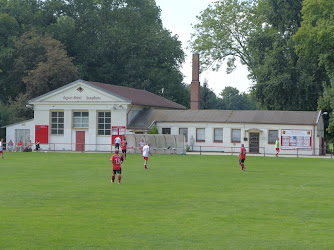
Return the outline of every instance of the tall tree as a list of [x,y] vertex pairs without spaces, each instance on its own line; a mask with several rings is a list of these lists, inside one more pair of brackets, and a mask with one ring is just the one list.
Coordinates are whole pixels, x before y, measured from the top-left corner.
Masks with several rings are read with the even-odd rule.
[[18,75],[22,82],[16,86],[20,86],[19,92],[26,94],[28,98],[32,98],[55,89],[77,79],[77,70],[75,66],[72,62],[72,59],[68,57],[63,45],[58,41],[47,35],[40,35],[34,30],[24,33],[16,43],[17,52],[17,56],[14,63],[15,69],[12,74]]
[[294,39],[296,43],[296,50],[298,55],[305,61],[314,61],[318,71],[320,68],[325,75],[325,77],[320,78],[315,76],[314,79],[324,86],[324,93],[322,97],[319,101],[319,108],[328,112],[330,112],[329,126],[327,131],[330,133],[330,137],[334,138],[334,59],[334,25],[333,21],[334,11],[334,2],[329,0],[304,0],[302,9],[303,19],[301,26],[297,33],[295,34]]
[[[295,44],[292,38],[300,26],[301,20],[301,16],[302,0],[264,0],[259,2],[257,9],[258,15],[262,16],[264,22],[251,37],[248,42],[249,49],[252,53],[254,78],[257,81],[252,90],[262,108],[284,110],[316,110],[317,106],[317,102],[323,91],[322,85],[314,82],[310,71],[316,74],[314,65],[312,61],[301,61],[295,52],[294,48]],[[320,72],[316,73],[320,76]]]
[[[12,84],[15,88],[16,96],[9,98],[9,105],[10,115],[7,120],[7,122],[16,122],[33,117],[33,113],[32,110],[26,108],[26,105],[30,99],[62,86],[77,79],[77,69],[71,61],[72,59],[68,57],[62,44],[48,35],[43,35],[39,34],[34,30],[32,30],[23,34],[15,43],[15,58],[12,69],[8,74]],[[3,111],[0,111],[3,115]]]
[[208,68],[212,67],[215,70],[219,69],[224,60],[227,60],[228,67],[226,72],[230,73],[235,67],[235,62],[238,58],[241,63],[247,65],[250,72],[252,72],[252,61],[247,46],[247,40],[251,34],[256,29],[258,21],[254,13],[257,0],[223,0],[221,1],[216,1],[201,13],[201,15],[197,17],[199,23],[193,26],[195,31],[192,35],[191,47],[193,51],[201,54],[201,63],[204,67]]

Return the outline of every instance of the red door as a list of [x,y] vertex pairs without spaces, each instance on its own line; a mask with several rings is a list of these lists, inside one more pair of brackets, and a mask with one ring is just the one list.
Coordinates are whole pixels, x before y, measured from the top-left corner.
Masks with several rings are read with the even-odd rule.
[[76,151],[79,151],[83,152],[84,150],[85,144],[84,146],[85,142],[85,131],[76,131]]

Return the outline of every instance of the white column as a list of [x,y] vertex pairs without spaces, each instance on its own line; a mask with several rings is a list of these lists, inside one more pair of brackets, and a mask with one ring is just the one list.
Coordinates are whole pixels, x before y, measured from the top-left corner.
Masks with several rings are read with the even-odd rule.
[[[64,143],[68,143],[69,144],[65,144],[64,147],[66,149],[74,149],[72,148],[70,143],[74,143],[72,140],[72,110],[70,109],[68,110],[64,110]],[[75,150],[75,145],[74,148]]]
[[96,109],[93,109],[89,110],[89,127],[87,135],[86,142],[88,144],[95,144],[93,145],[88,145],[86,146],[86,150],[91,151],[96,151],[97,147],[97,113]]

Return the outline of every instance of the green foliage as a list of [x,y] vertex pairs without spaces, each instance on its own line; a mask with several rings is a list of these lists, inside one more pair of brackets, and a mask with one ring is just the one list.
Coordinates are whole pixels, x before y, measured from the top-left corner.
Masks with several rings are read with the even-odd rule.
[[221,103],[222,109],[231,110],[257,110],[256,103],[252,98],[250,94],[243,93],[239,93],[239,90],[233,87],[228,86],[223,89],[223,90],[220,94],[220,95],[222,99]]
[[296,54],[294,48],[295,44],[292,37],[297,31],[300,26],[301,18],[301,7],[302,0],[278,0],[274,1],[260,1],[257,7],[257,12],[263,19],[263,23],[252,35],[248,42],[248,46],[253,60],[253,69],[255,84],[252,91],[262,108],[274,110],[316,110],[318,98],[322,95],[323,90],[322,85],[314,81],[314,77],[311,73],[316,73],[314,65],[312,61],[302,61]]
[[220,107],[220,102],[219,100],[213,91],[208,86],[208,82],[206,78],[203,83],[203,86],[200,87],[200,108],[203,109],[219,109]]
[[0,248],[5,249],[84,249],[93,248],[108,249],[112,248],[125,249],[276,249],[334,249],[334,214],[332,205],[333,181],[333,159],[250,157],[246,159],[247,172],[240,172],[237,156],[173,155],[154,155],[148,160],[149,171],[144,170],[142,157],[138,154],[129,154],[122,166],[122,180],[120,185],[110,183],[112,171],[109,154],[83,154],[34,152],[30,153],[5,153],[6,160],[1,161],[0,190]]
[[156,124],[154,124],[153,128],[149,130],[148,134],[159,134],[158,130],[156,126]]
[[[319,109],[326,111],[330,113],[329,124],[327,131],[329,134],[329,138],[334,138],[334,78],[334,25],[333,21],[334,11],[334,2],[329,0],[304,0],[302,9],[303,21],[300,28],[293,38],[296,43],[295,47],[298,55],[305,60],[314,60],[317,70],[321,69],[325,76],[321,78],[315,76],[315,81],[317,81],[324,86],[324,90],[323,96],[319,101],[318,105]],[[327,117],[325,117],[327,122]]]
[[192,35],[191,47],[194,52],[201,54],[200,61],[204,68],[208,68],[213,67],[214,70],[218,70],[224,60],[228,60],[228,67],[227,71],[230,72],[235,68],[235,59],[237,58],[244,64],[250,66],[251,62],[246,45],[246,42],[252,31],[255,27],[256,20],[254,18],[254,4],[256,1],[223,0],[215,2],[201,13],[201,15],[197,17],[199,23],[194,25],[195,32]]
[[[46,1],[30,0],[0,0],[0,88],[5,91],[0,91],[0,100],[7,102],[10,98],[15,99],[20,91],[30,97],[39,95],[72,81],[74,77],[90,81],[95,81],[143,89],[161,95],[161,88],[165,89],[164,97],[189,107],[189,94],[183,81],[183,77],[180,71],[180,67],[184,60],[184,54],[179,39],[163,27],[160,17],[160,10],[156,5],[155,1],[147,0],[136,1],[132,0],[80,0],[66,1],[50,0]],[[60,70],[64,73],[59,75]]]
[[24,84],[24,89],[19,89],[30,99],[60,87],[77,79],[77,70],[72,61],[67,55],[63,45],[58,41],[47,35],[41,35],[32,30],[32,31],[24,33],[16,43],[17,53],[17,57],[15,60],[15,74],[22,75],[22,84]]

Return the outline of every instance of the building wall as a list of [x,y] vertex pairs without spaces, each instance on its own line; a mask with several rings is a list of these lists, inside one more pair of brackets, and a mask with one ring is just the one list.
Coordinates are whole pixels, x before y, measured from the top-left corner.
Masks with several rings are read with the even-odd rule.
[[[34,109],[34,115],[33,128],[36,125],[49,125],[49,145],[40,146],[46,148],[49,150],[71,150],[75,151],[76,147],[76,131],[85,131],[85,151],[111,151],[111,135],[98,135],[97,131],[98,121],[98,112],[103,111],[111,111],[111,126],[125,126],[144,108],[141,106],[121,104],[116,105],[114,104],[110,105],[106,104],[94,104],[90,103],[73,103],[69,104],[67,103],[45,104],[35,104]],[[64,111],[64,134],[58,135],[51,134],[51,111]],[[84,111],[89,112],[89,128],[73,128],[73,111]],[[34,129],[31,129],[32,133],[34,135]],[[128,115],[131,119],[127,118]],[[125,132],[129,134],[129,131]]]
[[[160,134],[161,134],[163,128],[170,128],[172,136],[173,135],[179,134],[179,128],[188,128],[188,141],[186,142],[189,146],[193,146],[194,151],[199,151],[201,146],[201,151],[213,151],[238,152],[242,144],[244,144],[246,148],[249,148],[249,136],[251,132],[259,133],[259,141],[260,153],[273,154],[275,153],[275,143],[268,143],[269,130],[277,130],[279,138],[281,138],[282,130],[312,130],[312,150],[304,150],[298,149],[299,153],[310,155],[314,154],[319,155],[321,143],[321,136],[316,136],[320,133],[319,128],[324,127],[320,124],[317,126],[295,125],[260,124],[243,124],[225,123],[227,124],[219,123],[184,123],[158,122],[157,127]],[[214,142],[214,128],[223,128],[223,142]],[[196,128],[205,128],[205,142],[196,141]],[[241,129],[241,142],[232,142],[232,129]],[[297,155],[297,150],[289,149],[282,149],[280,153]],[[191,138],[193,138],[193,145],[192,144]]]
[[30,130],[30,139],[33,143],[35,138],[34,134],[35,132],[34,120],[28,120],[20,123],[13,124],[6,127],[6,140],[8,143],[11,139],[15,144],[16,142],[15,135],[15,131],[18,129],[26,129]]

